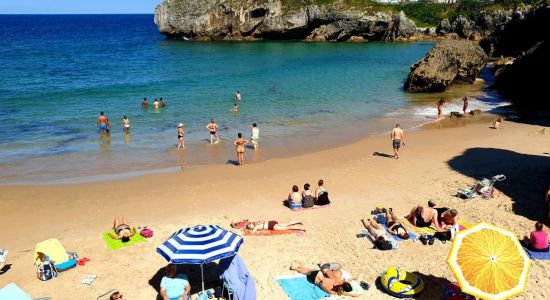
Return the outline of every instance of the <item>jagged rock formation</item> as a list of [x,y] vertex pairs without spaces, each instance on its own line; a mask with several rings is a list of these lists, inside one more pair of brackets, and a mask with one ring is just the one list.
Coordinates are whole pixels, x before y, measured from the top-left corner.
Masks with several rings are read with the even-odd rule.
[[338,2],[325,5],[303,5],[291,6],[288,1],[277,0],[166,0],[155,9],[155,20],[160,32],[170,38],[179,38],[183,37],[195,40],[245,40],[268,39],[304,39],[312,41],[379,40],[394,40],[407,39],[416,33],[415,23],[406,18],[404,12],[396,13],[374,13],[340,6]]
[[453,83],[472,83],[486,65],[488,57],[480,47],[475,45],[468,41],[455,39],[446,39],[439,42],[426,54],[424,58],[411,67],[411,71],[405,83],[405,90],[412,92],[439,92],[444,91],[447,87]]

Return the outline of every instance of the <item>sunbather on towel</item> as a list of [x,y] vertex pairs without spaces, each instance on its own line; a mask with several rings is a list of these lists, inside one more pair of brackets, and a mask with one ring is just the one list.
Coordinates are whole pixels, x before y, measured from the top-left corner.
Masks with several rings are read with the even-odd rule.
[[438,231],[442,229],[439,223],[438,218],[438,213],[436,209],[420,205],[417,206],[413,207],[409,215],[405,217],[409,220],[409,222],[415,226],[420,227],[428,227],[433,224]]
[[363,219],[361,220],[376,248],[383,250],[389,250],[397,248],[397,243],[394,239],[389,236],[389,234],[383,226],[379,224],[373,219],[367,219],[366,221]]
[[[277,221],[272,220],[270,221],[262,221],[248,222],[245,226],[246,229],[250,230],[254,233],[259,230],[300,230],[305,231],[302,222],[296,221],[292,221],[284,223],[281,223]],[[231,223],[231,227],[235,228],[239,227],[238,223]]]
[[458,214],[457,210],[453,209],[450,209],[446,207],[441,207],[443,208],[435,208],[438,214],[437,219],[437,220],[442,228],[446,229],[451,226],[457,225],[458,223]]
[[399,237],[400,238],[405,240],[409,239],[409,235],[406,229],[402,224],[400,219],[397,216],[394,211],[390,209],[386,211],[386,227],[388,228],[388,232]]
[[342,271],[338,268],[338,270],[331,270],[330,265],[334,265],[329,263],[329,268],[322,268],[328,264],[323,264],[321,270],[315,270],[307,268],[300,266],[291,266],[290,269],[299,273],[306,275],[308,280],[316,285],[324,291],[329,294],[333,295],[346,296],[357,297],[360,295],[350,293],[353,289],[350,283],[346,282],[342,277],[344,276]]
[[120,218],[115,218],[114,222],[113,229],[115,232],[116,236],[115,236],[108,232],[108,236],[112,238],[117,240],[121,240],[124,243],[129,241],[131,237],[133,237],[136,233],[136,232],[135,228],[131,228],[128,224],[127,218],[124,217]]

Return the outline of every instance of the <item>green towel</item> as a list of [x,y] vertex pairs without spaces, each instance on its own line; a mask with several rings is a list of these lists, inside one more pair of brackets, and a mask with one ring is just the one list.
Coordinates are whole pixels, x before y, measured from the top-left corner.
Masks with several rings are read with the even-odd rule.
[[146,239],[139,234],[139,232],[137,232],[133,237],[132,236],[128,242],[124,243],[120,240],[113,239],[107,234],[110,233],[114,236],[116,236],[115,231],[114,233],[113,229],[102,234],[103,239],[111,250],[115,250],[141,242],[146,242]]

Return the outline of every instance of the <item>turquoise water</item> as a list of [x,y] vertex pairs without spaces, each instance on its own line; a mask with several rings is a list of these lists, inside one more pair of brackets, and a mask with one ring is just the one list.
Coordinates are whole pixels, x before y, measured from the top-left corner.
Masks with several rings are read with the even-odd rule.
[[[267,145],[296,136],[318,136],[328,129],[349,128],[351,123],[365,122],[411,105],[411,97],[403,92],[402,86],[410,67],[431,48],[432,43],[309,43],[295,42],[201,43],[167,40],[158,33],[150,15],[116,16],[0,16],[0,61],[4,75],[0,77],[0,114],[5,124],[0,130],[0,183],[44,182],[105,174],[117,174],[214,162],[230,162],[234,155],[230,145],[238,131],[249,137],[250,123],[257,122],[261,130],[261,139]],[[211,117],[220,123],[223,148],[206,148],[208,135],[205,127]],[[111,123],[111,135],[107,138],[100,138],[96,129],[96,121],[100,111],[104,111]],[[173,151],[177,142],[176,125],[179,121],[185,123],[187,151]],[[140,108],[142,97],[166,99],[168,105],[160,110]],[[242,95],[239,114],[232,113],[233,93],[239,89]],[[120,122],[126,113],[131,122],[131,135],[124,135]]]

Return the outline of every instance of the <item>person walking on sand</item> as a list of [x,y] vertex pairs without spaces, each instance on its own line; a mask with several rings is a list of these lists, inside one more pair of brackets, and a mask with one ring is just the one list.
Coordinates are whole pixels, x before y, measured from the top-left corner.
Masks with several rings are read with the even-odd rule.
[[100,134],[104,136],[109,134],[107,132],[110,127],[108,119],[105,115],[104,117],[104,112],[100,112],[100,116],[98,117],[97,126],[99,128],[100,132]]
[[234,143],[234,144],[236,147],[237,156],[238,160],[239,166],[242,166],[244,163],[244,158],[245,146],[249,141],[243,138],[241,133],[238,133],[238,138]]
[[183,123],[179,123],[177,127],[178,135],[178,144],[177,149],[185,148],[184,141],[184,125]]
[[[219,143],[219,137],[217,132],[218,130],[218,126],[213,118],[210,122],[206,127],[210,133],[210,144],[216,143],[215,144]],[[214,136],[216,140],[214,141]]]
[[465,95],[463,98],[463,114],[466,115],[467,110],[468,106],[469,102],[468,104],[468,99]]
[[443,97],[441,97],[439,101],[437,103],[437,111],[438,109],[437,119],[440,119],[441,115],[443,111],[443,109],[445,105],[445,101]]
[[147,98],[143,98],[142,104],[141,104],[143,108],[147,108],[148,107],[148,103]]
[[241,95],[239,91],[237,91],[234,95],[235,100],[237,101],[241,100]]
[[405,145],[404,137],[404,133],[402,129],[401,130],[400,125],[401,124],[397,123],[391,133],[390,137],[392,140],[393,148],[394,152],[394,156],[392,156],[396,159],[399,159],[399,151],[401,144]]
[[256,123],[254,123],[252,124],[251,135],[251,141],[255,150],[257,150],[259,146],[258,144],[259,138],[259,128],[258,128]]
[[128,134],[129,132],[130,126],[130,122],[126,115],[124,115],[123,118],[122,123],[124,130],[124,132]]

